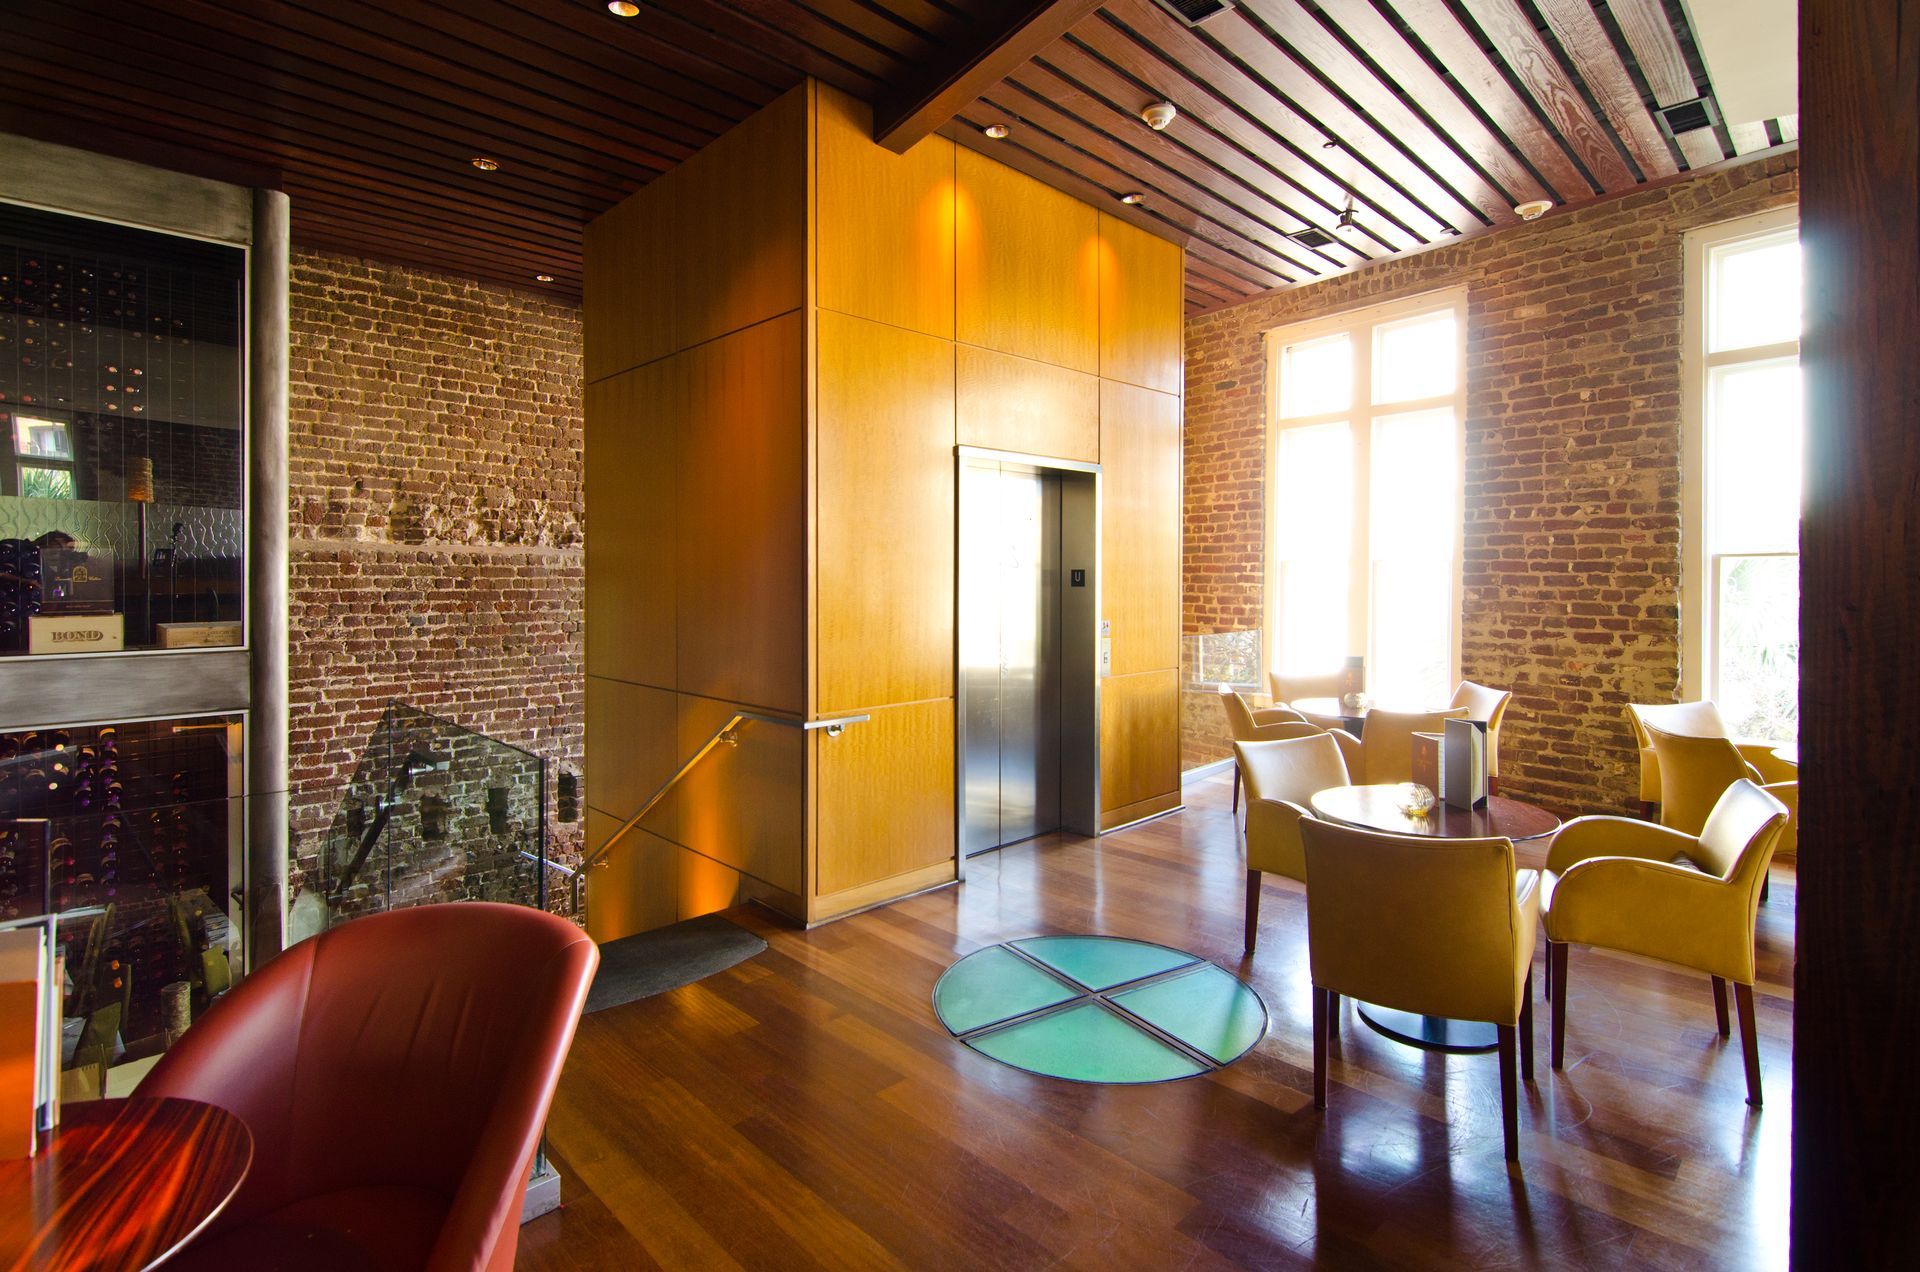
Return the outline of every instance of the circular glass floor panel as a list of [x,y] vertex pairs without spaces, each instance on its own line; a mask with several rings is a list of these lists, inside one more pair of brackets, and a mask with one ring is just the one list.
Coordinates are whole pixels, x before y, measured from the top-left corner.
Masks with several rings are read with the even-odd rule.
[[933,989],[934,1008],[943,1024],[957,1039],[985,1056],[1032,1073],[1083,1082],[1113,1084],[1149,1083],[1195,1076],[1232,1063],[1261,1039],[1268,1025],[1265,1005],[1254,990],[1222,969],[1191,954],[1152,943],[1098,936],[1049,936],[1019,940],[979,950],[950,966]]

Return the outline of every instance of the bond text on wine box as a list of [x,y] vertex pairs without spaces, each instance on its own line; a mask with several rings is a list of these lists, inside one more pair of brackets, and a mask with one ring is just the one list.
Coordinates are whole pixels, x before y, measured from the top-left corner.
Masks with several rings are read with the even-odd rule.
[[91,615],[81,614],[39,615],[29,618],[29,652],[33,654],[76,653],[108,650],[116,651],[124,649],[124,616],[119,614]]

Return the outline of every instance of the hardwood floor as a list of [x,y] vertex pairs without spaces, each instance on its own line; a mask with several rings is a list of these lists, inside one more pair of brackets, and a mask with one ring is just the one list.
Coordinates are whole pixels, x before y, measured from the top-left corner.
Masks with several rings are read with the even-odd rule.
[[[519,1267],[1041,1267],[1542,1266],[1767,1267],[1786,1263],[1794,885],[1791,868],[1776,867],[1760,921],[1759,1011],[1766,1107],[1747,1109],[1739,1042],[1718,1037],[1710,981],[1627,957],[1573,950],[1565,1071],[1546,1065],[1547,1003],[1536,1001],[1537,1081],[1522,1086],[1520,1173],[1503,1165],[1498,1074],[1492,1056],[1447,1057],[1409,1049],[1373,1033],[1343,1001],[1326,1113],[1312,1109],[1312,1036],[1302,888],[1267,879],[1258,955],[1242,961],[1243,866],[1223,772],[1189,785],[1187,811],[1095,842],[1057,836],[970,861],[965,884],[803,933],[749,908],[733,916],[769,939],[769,951],[703,982],[584,1018],[549,1123],[568,1205],[523,1229]],[[1246,977],[1268,1002],[1271,1032],[1240,1062],[1208,1076],[1148,1087],[1092,1087],[1033,1077],[972,1053],[946,1036],[928,1004],[933,982],[949,963],[987,943],[1049,932],[1102,932],[1163,942],[1199,953]],[[1523,864],[1538,864],[1545,850],[1522,845]]]

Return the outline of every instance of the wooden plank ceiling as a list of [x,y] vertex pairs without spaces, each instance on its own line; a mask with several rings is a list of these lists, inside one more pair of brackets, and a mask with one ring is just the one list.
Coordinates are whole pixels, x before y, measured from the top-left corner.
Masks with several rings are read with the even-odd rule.
[[[960,108],[940,131],[1189,246],[1188,307],[1195,312],[1513,221],[1519,202],[1585,203],[1795,139],[1793,119],[1667,135],[1653,110],[1705,95],[1709,87],[1679,0],[1245,0],[1191,28],[1154,0],[1047,5],[1028,0],[642,0],[630,19],[593,0],[19,0],[0,8],[0,129],[289,192],[296,243],[577,297],[582,224],[810,74],[915,121]],[[1180,111],[1165,131],[1147,129],[1139,111],[1164,98]],[[1307,229],[1331,241],[1304,246]]]

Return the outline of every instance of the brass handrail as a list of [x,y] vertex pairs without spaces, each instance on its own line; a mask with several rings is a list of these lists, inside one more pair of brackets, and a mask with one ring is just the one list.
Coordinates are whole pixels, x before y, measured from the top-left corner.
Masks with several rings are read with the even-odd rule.
[[838,736],[848,724],[864,722],[871,718],[866,714],[841,716],[823,720],[807,721],[749,711],[736,711],[696,749],[688,759],[648,797],[639,810],[628,819],[598,848],[583,858],[578,869],[583,873],[590,868],[602,865],[613,848],[644,819],[687,774],[718,744],[738,746],[738,729],[747,722],[758,721],[800,729],[804,731],[825,730],[829,737]]

